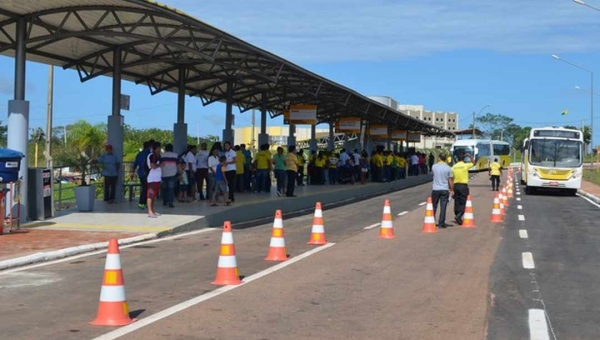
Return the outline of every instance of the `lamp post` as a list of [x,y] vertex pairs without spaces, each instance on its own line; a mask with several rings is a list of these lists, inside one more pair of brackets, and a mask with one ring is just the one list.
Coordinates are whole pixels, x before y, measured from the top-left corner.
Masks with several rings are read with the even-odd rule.
[[598,11],[600,11],[600,8],[599,8],[592,6],[581,0],[573,0],[575,3],[592,9]]
[[[553,58],[559,61],[561,61],[572,66],[580,69],[589,73],[591,78],[590,103],[590,144],[592,149],[594,148],[593,137],[594,136],[593,132],[594,124],[593,126],[594,116],[594,72],[584,67],[561,58],[557,55],[552,55]],[[594,165],[594,160],[592,156],[591,165],[591,175],[593,175]],[[579,4],[584,4],[589,7],[591,7],[586,4],[580,0],[573,0]]]
[[491,106],[491,104],[486,104],[485,106],[481,108],[481,109],[477,115],[475,114],[477,113],[473,112],[473,124],[472,122],[473,129],[472,133],[473,137],[474,140],[475,138],[475,130],[476,130],[475,126],[475,122],[476,116],[480,115],[482,111],[486,108]]

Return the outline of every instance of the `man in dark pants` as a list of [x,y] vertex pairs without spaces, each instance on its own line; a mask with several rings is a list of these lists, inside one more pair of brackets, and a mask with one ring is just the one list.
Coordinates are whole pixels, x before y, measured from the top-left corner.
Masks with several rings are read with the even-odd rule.
[[143,148],[136,156],[133,166],[131,175],[131,179],[134,180],[137,171],[137,175],[140,181],[141,187],[138,207],[141,209],[146,209],[147,197],[147,191],[148,187],[147,182],[147,177],[149,169],[147,169],[147,159],[151,151],[151,147],[154,142],[153,140],[144,142]]
[[226,158],[226,170],[225,175],[227,180],[229,193],[227,203],[231,203],[235,202],[234,192],[236,185],[236,172],[237,166],[236,168],[237,153],[233,150],[231,146],[231,142],[227,141],[224,144],[224,148],[225,150],[224,155]]
[[435,217],[438,204],[440,204],[440,215],[437,221],[437,227],[443,229],[449,226],[445,223],[446,213],[446,208],[450,197],[453,193],[453,177],[452,170],[445,161],[446,156],[440,153],[438,163],[432,166],[433,179],[432,200]]
[[471,161],[470,154],[466,154],[464,158],[459,156],[459,161],[452,167],[452,171],[454,179],[454,189],[455,193],[454,197],[455,201],[454,209],[455,215],[455,221],[461,226],[463,222],[463,216],[465,212],[466,203],[469,193],[468,181],[469,183],[469,171],[474,165]]
[[286,197],[296,197],[294,194],[294,190],[295,188],[298,170],[298,159],[296,153],[296,146],[292,145],[288,147],[288,153],[285,158],[286,171],[287,177],[287,182]]
[[492,191],[497,191],[499,190],[500,178],[502,174],[502,167],[498,162],[498,158],[495,158],[493,163],[490,164],[490,168],[489,172],[490,178],[492,182]]

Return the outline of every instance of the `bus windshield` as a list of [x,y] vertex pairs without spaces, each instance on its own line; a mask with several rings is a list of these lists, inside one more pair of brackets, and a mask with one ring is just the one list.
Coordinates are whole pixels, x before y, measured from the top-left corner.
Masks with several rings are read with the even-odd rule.
[[581,166],[582,162],[581,152],[582,146],[581,142],[577,141],[567,140],[539,139],[534,139],[530,141],[530,151],[529,164],[550,167],[577,167]]
[[458,157],[463,157],[464,159],[465,154],[469,153],[474,156],[474,150],[472,146],[454,146],[453,153],[453,158],[452,156],[454,163],[455,163],[461,160],[463,160]]

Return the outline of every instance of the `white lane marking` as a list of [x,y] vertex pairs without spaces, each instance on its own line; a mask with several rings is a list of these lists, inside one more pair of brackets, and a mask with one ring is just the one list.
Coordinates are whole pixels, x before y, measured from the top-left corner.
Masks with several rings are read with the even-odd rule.
[[517,208],[518,210],[522,210],[523,206],[522,208],[522,205],[518,205]]
[[518,215],[519,222],[520,221],[525,221],[525,216],[523,215]]
[[521,201],[521,198],[519,197],[516,198],[517,201]]
[[95,338],[94,340],[113,340],[142,328],[155,322],[159,321],[172,315],[227,292],[246,285],[247,284],[279,270],[335,245],[335,243],[329,243],[325,245],[306,252],[274,266],[245,278],[242,285],[226,286],[217,289],[208,293],[201,295],[168,308],[157,313],[149,316],[129,325]]
[[363,228],[364,230],[368,230],[373,229],[381,225],[381,223],[376,223],[374,224],[373,224],[369,226]]
[[600,205],[586,197],[579,194],[576,195],[586,200],[595,206],[599,208],[600,208]]
[[402,216],[408,213],[408,211],[404,211],[400,213],[396,216]]
[[[77,259],[96,255],[106,253],[107,251],[106,249],[102,250],[86,253],[53,261],[45,262],[28,266],[21,267],[2,271],[0,271],[0,276],[16,272],[28,270],[40,267],[47,266],[60,263],[72,261]],[[119,247],[119,249],[124,249],[133,247],[141,245],[150,244],[184,237],[191,236],[208,232],[213,231],[219,230],[220,229],[207,228],[199,230],[186,233],[177,234],[172,236],[136,243]]]
[[533,256],[531,252],[526,252],[522,253],[522,264],[524,269],[535,269],[535,266]]
[[57,282],[62,280],[59,274],[52,273],[46,272],[31,272],[27,273],[15,273],[8,276],[0,277],[0,289],[25,289],[24,292],[32,287],[39,287]]
[[546,320],[546,314],[544,310],[540,309],[529,309],[529,320],[530,340],[548,340],[550,339],[548,330],[548,326]]
[[519,230],[519,232],[520,238],[527,239],[528,237],[528,231],[526,230]]
[[423,206],[427,204],[427,202],[423,202],[418,204],[420,205],[418,206]]
[[521,195],[521,193],[519,191],[515,194],[520,195]]

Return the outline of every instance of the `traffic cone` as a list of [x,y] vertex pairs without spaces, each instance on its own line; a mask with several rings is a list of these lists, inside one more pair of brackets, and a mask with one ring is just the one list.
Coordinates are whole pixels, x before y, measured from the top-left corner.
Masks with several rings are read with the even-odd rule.
[[435,233],[437,232],[437,228],[435,224],[435,215],[433,210],[433,206],[431,197],[428,197],[425,214],[423,227],[422,232],[425,233]]
[[490,222],[494,223],[501,223],[504,221],[503,220],[500,209],[499,196],[497,193],[494,199],[492,214]]
[[321,205],[320,201],[316,203],[315,211],[313,219],[313,224],[312,228],[311,237],[308,243],[310,245],[323,245],[327,243],[325,235],[323,218]]
[[270,243],[269,251],[268,255],[264,260],[271,261],[285,261],[288,259],[285,244],[282,216],[281,210],[277,210],[275,216],[273,227],[272,236]]
[[513,189],[512,185],[513,184],[509,185],[508,190],[508,198],[511,199],[514,197],[513,194]]
[[217,270],[216,277],[212,284],[217,285],[238,285],[242,283],[239,277],[232,230],[230,221],[225,221],[224,224],[222,236],[220,253]]
[[119,248],[117,239],[109,239],[104,272],[98,308],[96,318],[89,324],[103,326],[125,326],[137,320],[129,317],[129,308],[126,299],[123,274],[121,264]]
[[502,193],[500,193],[502,192],[498,193],[498,197],[500,208],[500,212],[502,216],[506,216],[506,213],[504,203],[503,203],[505,198],[504,197]]
[[506,188],[503,188],[501,192],[502,196],[502,201],[501,201],[505,207],[509,207],[509,202],[507,194],[507,192]]
[[474,219],[474,214],[471,197],[472,196],[468,195],[466,203],[465,214],[464,213],[463,223],[461,227],[466,228],[474,228],[476,227]]
[[392,216],[391,212],[390,203],[388,199],[386,199],[384,205],[381,225],[380,230],[379,238],[388,239],[395,238],[393,227]]

